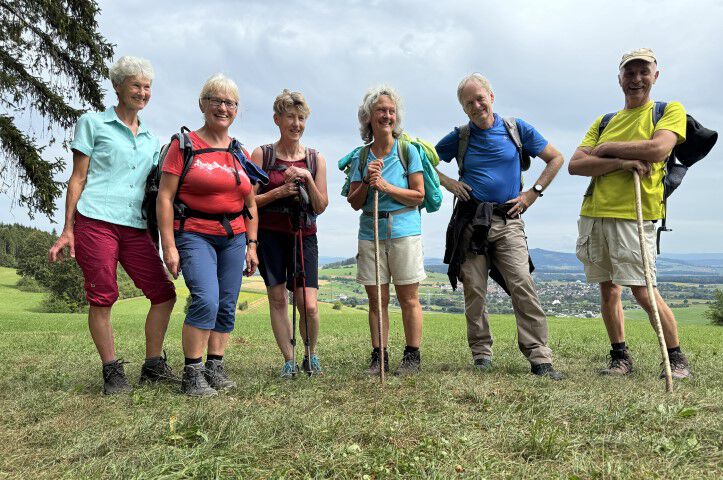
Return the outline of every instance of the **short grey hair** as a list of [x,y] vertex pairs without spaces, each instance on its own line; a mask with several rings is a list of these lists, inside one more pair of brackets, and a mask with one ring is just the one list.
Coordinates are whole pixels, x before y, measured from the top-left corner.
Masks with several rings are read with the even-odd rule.
[[379,85],[368,90],[365,94],[362,103],[359,107],[358,112],[358,118],[360,126],[360,132],[362,140],[366,143],[370,143],[373,139],[373,132],[371,126],[372,109],[381,96],[386,96],[394,102],[396,107],[396,121],[392,133],[394,138],[400,137],[403,132],[402,126],[402,103],[401,98],[398,94],[392,87],[385,85]]
[[121,56],[111,67],[109,73],[110,80],[114,86],[118,86],[122,84],[126,78],[133,76],[137,76],[148,79],[152,82],[155,74],[154,70],[149,60],[142,58],[131,56]]
[[464,88],[470,81],[474,81],[484,88],[488,93],[492,93],[492,88],[490,83],[487,78],[479,73],[475,72],[464,77],[460,82],[457,89],[457,95],[459,103],[462,104],[462,100],[461,95]]
[[238,104],[240,100],[238,88],[235,82],[228,77],[220,73],[218,73],[211,76],[204,84],[199,95],[199,103],[205,98],[214,93],[221,93],[230,95]]

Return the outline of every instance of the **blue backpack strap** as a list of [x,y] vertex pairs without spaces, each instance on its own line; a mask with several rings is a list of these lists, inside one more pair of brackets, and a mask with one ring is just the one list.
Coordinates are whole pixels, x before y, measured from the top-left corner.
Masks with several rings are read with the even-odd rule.
[[618,112],[611,112],[613,113],[608,113],[603,116],[600,122],[598,129],[598,139],[611,120],[617,113]]
[[667,102],[660,102],[656,101],[652,113],[652,117],[653,125],[656,126],[658,122],[662,117],[664,115],[665,109],[667,106]]

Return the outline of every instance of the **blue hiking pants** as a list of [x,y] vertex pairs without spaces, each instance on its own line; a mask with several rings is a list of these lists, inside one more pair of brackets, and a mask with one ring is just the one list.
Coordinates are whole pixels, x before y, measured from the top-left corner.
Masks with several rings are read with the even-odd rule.
[[231,332],[234,328],[236,305],[242,281],[246,247],[246,234],[237,234],[231,240],[226,237],[185,231],[174,234],[184,280],[190,292],[191,300],[185,320],[186,324],[201,329],[225,333]]

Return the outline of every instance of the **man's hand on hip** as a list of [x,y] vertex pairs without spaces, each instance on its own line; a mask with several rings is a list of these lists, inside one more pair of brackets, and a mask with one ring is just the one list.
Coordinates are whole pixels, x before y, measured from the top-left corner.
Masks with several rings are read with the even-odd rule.
[[521,193],[519,196],[506,202],[506,204],[514,205],[507,212],[508,217],[513,218],[521,216],[537,199],[539,196],[537,193],[530,189]]

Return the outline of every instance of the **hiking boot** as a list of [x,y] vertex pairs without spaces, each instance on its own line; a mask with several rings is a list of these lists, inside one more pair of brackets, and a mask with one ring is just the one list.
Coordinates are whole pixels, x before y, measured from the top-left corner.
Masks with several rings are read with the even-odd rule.
[[118,359],[114,361],[103,365],[103,374],[104,382],[103,393],[106,395],[111,395],[132,392],[132,388],[125,374],[123,365],[127,363],[121,359]]
[[216,395],[217,391],[209,385],[204,375],[205,369],[203,363],[195,363],[193,364],[185,365],[184,368],[182,380],[182,392],[187,395],[192,396],[203,397]]
[[[373,349],[371,354],[370,365],[364,372],[369,375],[379,375],[380,365],[380,351],[377,349]],[[389,357],[388,352],[385,348],[384,353],[384,372],[387,373],[389,372]]]
[[489,358],[479,358],[474,360],[474,368],[479,371],[482,372],[487,372],[491,371],[492,367],[492,360]]
[[236,387],[236,383],[229,378],[225,371],[223,360],[217,360],[213,359],[211,360],[207,360],[205,364],[205,370],[204,375],[210,387],[218,391],[234,388]]
[[162,356],[152,359],[146,359],[142,367],[139,383],[143,384],[147,382],[150,383],[158,383],[162,382],[169,383],[180,383],[181,379],[173,373],[171,368],[167,362],[167,356],[164,349]]
[[564,375],[554,369],[551,363],[542,363],[544,364],[532,365],[531,368],[531,373],[537,376],[542,377],[547,377],[553,380],[562,380],[564,377]]
[[600,374],[607,375],[622,376],[631,374],[633,371],[633,361],[626,348],[625,350],[610,350],[610,361],[609,366],[605,369],[601,370]]
[[281,373],[281,378],[288,379],[293,378],[297,374],[299,370],[298,365],[295,364],[293,360],[290,360],[285,362],[282,368]]
[[323,375],[323,374],[317,354],[311,354],[311,362],[309,362],[309,357],[305,356],[302,363],[302,370],[310,376],[313,375]]
[[[690,377],[691,374],[689,364],[686,356],[681,351],[676,351],[669,354],[669,360],[673,379],[684,379]],[[659,378],[665,378],[665,371],[663,367]]]
[[414,351],[405,351],[402,360],[397,368],[394,373],[395,376],[402,376],[410,374],[414,374],[418,373],[421,369],[421,356],[419,350]]

